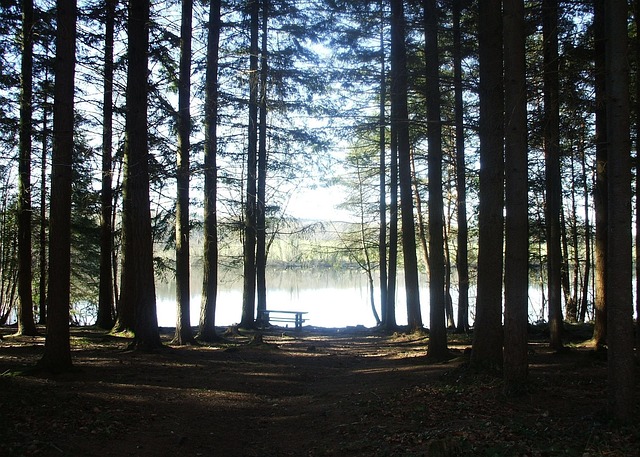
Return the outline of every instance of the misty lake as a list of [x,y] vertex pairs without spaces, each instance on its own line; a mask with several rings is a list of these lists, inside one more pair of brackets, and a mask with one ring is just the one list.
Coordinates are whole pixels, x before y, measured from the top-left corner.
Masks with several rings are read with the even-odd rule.
[[[267,308],[275,310],[305,311],[306,325],[321,327],[344,327],[361,325],[367,327],[373,327],[377,324],[371,310],[368,285],[365,273],[361,270],[351,269],[341,270],[325,268],[321,269],[271,269],[267,271]],[[239,322],[241,318],[242,294],[242,270],[222,270],[220,274],[217,299],[216,318],[216,326],[228,326]],[[176,313],[175,282],[170,278],[156,279],[158,324],[162,327],[174,327],[176,322]],[[192,270],[191,287],[191,322],[194,327],[198,325],[201,300],[202,272],[195,268]],[[396,320],[399,325],[407,325],[407,318],[403,275],[399,273],[396,300]],[[529,321],[534,322],[541,318],[541,292],[539,287],[531,286],[529,298]],[[425,326],[429,327],[429,297],[428,284],[422,274],[420,280],[420,295],[422,318]],[[475,287],[470,289],[470,322],[474,321]],[[452,297],[455,317],[457,320],[457,289],[452,288]],[[379,291],[376,277],[375,303],[379,314]]]
[[[291,310],[307,312],[305,325],[324,327],[343,327],[361,325],[372,328],[376,323],[371,310],[366,274],[358,270],[310,269],[288,269],[284,270],[267,270],[267,309]],[[216,325],[224,326],[240,322],[242,301],[242,285],[241,270],[225,270],[221,275],[218,288],[216,314]],[[158,324],[163,327],[175,326],[176,314],[175,281],[160,279],[156,280]],[[191,290],[191,321],[194,326],[198,325],[201,297],[201,272],[195,271],[192,273]],[[397,320],[399,324],[406,324],[407,320],[404,304],[404,289],[399,287],[397,298],[399,305],[397,311]],[[428,292],[425,288],[421,302],[428,301]],[[428,316],[428,305],[422,307],[423,316]],[[379,297],[376,295],[376,307],[379,313]],[[399,283],[404,280],[400,276]]]

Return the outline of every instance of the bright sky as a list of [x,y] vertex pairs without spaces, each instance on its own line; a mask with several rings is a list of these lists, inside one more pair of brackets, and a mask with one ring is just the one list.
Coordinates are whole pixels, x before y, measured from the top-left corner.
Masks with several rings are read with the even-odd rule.
[[301,189],[295,192],[292,196],[287,209],[287,213],[294,217],[302,219],[310,220],[345,221],[352,220],[353,216],[346,210],[335,208],[344,201],[344,189],[337,186],[333,186],[328,188],[322,187],[314,189]]

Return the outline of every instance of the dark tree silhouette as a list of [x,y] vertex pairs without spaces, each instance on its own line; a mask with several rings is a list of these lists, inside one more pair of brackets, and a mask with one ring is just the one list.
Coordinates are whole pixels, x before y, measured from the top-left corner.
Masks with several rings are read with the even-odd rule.
[[429,286],[430,302],[430,333],[428,355],[432,360],[441,360],[446,358],[448,354],[445,320],[445,279],[444,234],[444,217],[442,163],[442,140],[441,105],[438,48],[438,22],[437,5],[435,0],[427,0],[423,1],[425,27],[426,99],[427,114],[428,160],[429,224],[430,282]]
[[189,215],[190,145],[191,121],[190,107],[191,97],[191,76],[192,20],[193,4],[192,0],[182,0],[179,79],[178,96],[178,144],[176,170],[177,198],[176,205],[176,285],[177,317],[175,333],[173,342],[180,345],[194,343],[195,339],[191,328],[190,317],[190,224]]
[[608,212],[607,291],[607,324],[609,401],[614,418],[623,423],[632,423],[635,411],[635,371],[633,323],[631,205],[630,112],[629,73],[627,23],[629,3],[625,0],[610,0],[605,4],[606,70],[606,90],[608,154],[608,193],[616,197],[609,200]]
[[524,393],[528,372],[527,339],[528,309],[528,249],[529,245],[528,228],[528,181],[526,69],[525,44],[525,17],[523,0],[504,0],[504,70],[505,92],[505,113],[509,113],[505,128],[505,215],[505,302],[504,325],[505,329],[503,370],[506,394],[513,395]]
[[106,0],[105,5],[105,35],[103,97],[103,126],[102,149],[102,173],[100,235],[100,277],[98,311],[96,325],[102,328],[111,328],[114,324],[114,293],[112,271],[113,228],[112,224],[113,204],[112,177],[112,152],[113,100],[114,48],[115,11],[117,4],[117,0]]
[[487,0],[479,3],[479,59],[480,71],[479,92],[480,114],[479,125],[480,155],[479,208],[478,225],[479,232],[476,318],[475,323],[471,364],[477,369],[486,369],[493,370],[502,366],[502,346],[503,342],[502,319],[503,222],[504,192],[504,163],[503,155],[504,123],[502,65],[502,17],[500,0]]
[[76,0],[58,0],[56,4],[56,43],[52,163],[50,217],[49,283],[48,288],[49,305],[44,355],[38,364],[39,368],[53,372],[64,372],[72,369],[69,323],[70,314],[71,216],[72,177],[74,139],[74,89],[76,33]]
[[133,310],[134,321],[133,328],[135,336],[131,346],[135,349],[146,351],[155,349],[161,346],[157,320],[154,275],[149,190],[147,111],[148,90],[147,75],[148,68],[149,22],[150,4],[149,0],[131,0],[129,4],[128,35],[128,50],[129,64],[127,76],[127,107],[125,131],[124,161],[123,204],[122,222],[123,232],[122,242],[123,258],[120,304],[123,309]]
[[34,336],[38,334],[34,320],[32,282],[32,245],[31,238],[32,234],[31,179],[32,127],[33,69],[33,53],[34,15],[33,0],[22,0],[22,46],[20,112],[19,155],[18,214],[18,285],[19,303],[17,316],[18,334]]
[[419,286],[416,246],[414,213],[409,134],[409,122],[407,100],[407,64],[404,7],[402,2],[393,1],[391,5],[391,129],[395,131],[398,157],[398,171],[402,227],[402,243],[404,259],[405,286],[407,305],[408,324],[410,331],[417,331],[422,329],[423,325],[420,309]]
[[215,328],[215,318],[218,275],[217,199],[217,124],[218,102],[218,71],[221,4],[220,0],[212,0],[210,3],[207,48],[207,55],[205,91],[205,132],[204,183],[204,258],[202,299],[198,338],[204,341],[212,341],[217,338]]

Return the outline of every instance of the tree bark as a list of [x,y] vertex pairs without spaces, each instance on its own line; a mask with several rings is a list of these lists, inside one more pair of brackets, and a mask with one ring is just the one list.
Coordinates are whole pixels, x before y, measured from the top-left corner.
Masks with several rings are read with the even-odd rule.
[[[39,323],[42,325],[46,324],[47,314],[47,280],[48,276],[47,253],[47,206],[41,203],[40,208],[39,249],[40,272],[39,279]],[[40,202],[47,202],[47,162],[49,133],[48,116],[49,111],[48,92],[45,90],[43,103],[42,136],[41,169]],[[45,72],[45,80],[48,80],[49,72]]]
[[39,368],[53,372],[69,371],[73,368],[70,347],[69,320],[70,316],[71,212],[73,153],[74,145],[74,93],[76,26],[76,0],[57,0],[56,5],[56,20],[57,24],[56,43],[53,136],[50,217],[50,267],[48,293],[50,298],[47,323],[47,331],[44,353],[38,364]]
[[428,164],[429,220],[430,281],[429,293],[430,299],[430,332],[428,352],[428,357],[433,360],[442,360],[447,358],[448,354],[445,318],[445,276],[444,237],[444,209],[442,188],[443,184],[442,171],[442,138],[440,80],[439,74],[438,25],[437,4],[436,0],[425,0],[423,4],[424,12],[425,40],[425,63],[427,123]]
[[460,21],[461,11],[461,0],[453,0],[453,38],[454,84],[456,161],[457,224],[458,222],[457,242],[456,265],[458,276],[458,284],[459,288],[457,330],[461,332],[468,332],[470,328],[469,321],[469,278],[468,255],[468,235],[466,201],[466,174],[464,126],[464,110],[462,84],[462,51]]
[[586,154],[583,140],[581,138],[580,143],[580,155],[582,172],[583,190],[583,197],[585,202],[584,209],[585,241],[585,260],[580,309],[579,322],[584,322],[588,306],[589,279],[591,274],[591,231],[590,214],[588,176],[588,171],[586,163]]
[[395,313],[396,309],[397,265],[398,267],[398,160],[396,134],[392,128],[391,135],[390,175],[389,196],[389,248],[387,292],[387,306],[384,319],[385,325],[385,329],[390,332],[396,330],[397,324]]
[[262,6],[262,28],[260,61],[259,106],[259,132],[258,155],[258,181],[256,215],[256,230],[257,238],[256,261],[257,301],[257,312],[258,320],[262,321],[263,313],[267,308],[266,294],[267,290],[266,281],[267,248],[266,231],[266,197],[267,163],[267,95],[268,59],[268,34],[269,0],[261,0]]
[[34,336],[38,334],[35,324],[33,308],[32,275],[32,251],[31,232],[32,222],[31,189],[32,120],[33,70],[33,35],[34,21],[33,0],[22,0],[22,46],[20,108],[19,154],[18,213],[18,285],[19,303],[17,317],[17,334]]
[[244,253],[243,268],[244,273],[242,314],[240,326],[244,328],[253,328],[255,324],[256,284],[256,227],[257,157],[258,123],[258,88],[259,84],[258,69],[258,44],[259,22],[259,0],[249,0],[250,16],[250,52],[249,86],[250,93],[249,106],[248,142],[245,199]]
[[502,67],[502,16],[500,0],[487,0],[479,3],[479,48],[480,82],[479,88],[480,106],[479,134],[480,138],[480,168],[478,266],[476,316],[471,363],[475,369],[486,370],[496,370],[502,366],[502,345],[503,341],[502,318],[503,226],[504,188],[504,163],[503,154],[504,122]]
[[112,135],[113,113],[114,38],[115,20],[115,10],[118,0],[106,0],[105,5],[105,36],[103,98],[103,118],[102,161],[101,213],[100,226],[100,272],[99,299],[96,325],[101,328],[108,329],[112,328],[114,323],[114,296],[112,276],[112,263],[113,235],[112,220],[113,202],[112,179]]
[[608,151],[605,91],[606,87],[605,68],[605,33],[604,16],[605,0],[594,0],[594,49],[595,121],[596,173],[596,178],[594,194],[595,222],[594,263],[595,275],[594,279],[595,293],[595,323],[592,341],[596,348],[602,347],[606,343],[607,333],[607,261],[608,193],[607,173]]
[[505,306],[504,325],[505,329],[503,375],[505,383],[504,390],[509,395],[524,394],[528,373],[527,336],[528,312],[528,264],[529,260],[528,207],[527,108],[524,0],[504,0],[504,70],[505,92],[505,113],[509,113],[505,131],[505,215],[505,271]]
[[560,215],[562,203],[560,164],[559,129],[558,47],[557,19],[558,15],[558,0],[543,0],[542,7],[543,15],[544,57],[544,136],[546,179],[546,213],[548,266],[550,347],[556,350],[563,349],[562,336],[562,328],[563,324],[562,315],[561,272],[562,255],[561,250]]
[[149,0],[131,0],[129,4],[128,37],[128,49],[129,65],[127,77],[127,112],[125,129],[123,200],[122,225],[123,229],[122,246],[123,253],[120,307],[126,310],[133,310],[134,324],[133,330],[135,335],[131,347],[144,351],[152,351],[161,346],[157,320],[153,259],[153,242],[151,228],[149,189],[147,113],[148,94],[147,83],[149,38],[148,33],[150,4]]
[[611,412],[617,421],[630,424],[634,418],[635,408],[635,372],[633,323],[631,205],[630,121],[629,74],[627,50],[628,42],[627,29],[628,3],[624,0],[608,0],[605,6],[606,68],[607,99],[606,97],[608,152],[608,193],[616,196],[609,201],[608,213],[607,288],[608,381]]
[[388,304],[387,296],[388,290],[387,249],[387,228],[386,175],[387,171],[386,160],[386,101],[387,97],[386,70],[386,63],[384,39],[384,25],[385,21],[384,8],[385,2],[380,0],[380,78],[379,101],[379,188],[379,213],[380,217],[379,234],[379,252],[380,270],[379,274],[380,292],[381,326],[386,327],[388,314],[387,312]]
[[409,124],[407,100],[407,63],[405,37],[405,20],[403,3],[393,1],[391,5],[391,102],[392,106],[391,123],[392,129],[397,131],[398,172],[400,191],[400,201],[402,224],[402,243],[404,259],[405,288],[407,304],[408,325],[410,331],[417,331],[422,330],[423,326],[420,308],[418,268],[417,263],[414,215],[410,157]]
[[205,90],[205,125],[204,166],[204,263],[202,299],[198,338],[203,341],[214,341],[217,337],[215,329],[215,317],[217,293],[218,271],[217,204],[217,123],[218,101],[218,72],[219,44],[221,21],[221,0],[212,0],[210,4],[207,49],[207,60]]
[[177,194],[176,209],[176,285],[177,319],[173,343],[180,345],[193,344],[195,340],[191,327],[190,316],[190,227],[189,207],[190,199],[189,192],[190,170],[190,142],[191,120],[190,107],[192,20],[193,0],[182,0],[181,23],[180,58],[178,97],[178,135],[176,173]]

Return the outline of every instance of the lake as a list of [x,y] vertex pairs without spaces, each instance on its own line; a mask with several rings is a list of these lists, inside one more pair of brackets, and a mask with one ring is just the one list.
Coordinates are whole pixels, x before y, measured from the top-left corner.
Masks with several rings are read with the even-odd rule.
[[[285,270],[268,270],[267,275],[267,309],[303,311],[307,312],[305,325],[324,327],[343,327],[361,325],[372,328],[376,324],[370,305],[366,275],[358,270],[308,269],[289,269]],[[225,326],[240,322],[241,317],[242,295],[242,280],[240,271],[226,270],[220,277],[217,300],[216,325]],[[176,326],[175,282],[159,279],[157,283],[157,309],[159,325],[165,327]],[[191,288],[191,321],[194,326],[198,324],[201,298],[201,272],[194,271]],[[406,309],[404,305],[404,289],[399,287],[398,300],[402,305],[398,306],[397,319],[399,324],[407,324]],[[379,313],[379,296],[376,296],[376,306]],[[423,313],[428,313],[428,306],[423,306]],[[427,294],[426,290],[420,292]]]
[[[366,275],[360,270],[339,270],[324,268],[322,269],[303,269],[267,270],[267,308],[277,310],[302,311],[307,312],[305,325],[324,327],[344,327],[360,325],[373,328],[376,324],[370,305]],[[227,326],[238,323],[241,319],[242,295],[242,283],[241,270],[223,270],[220,275],[217,300],[216,319],[216,326]],[[175,283],[169,278],[156,280],[158,324],[163,327],[174,327],[176,319]],[[200,312],[202,272],[195,268],[192,271],[191,291],[191,322],[194,327],[198,325]],[[403,275],[399,273],[396,300],[396,320],[399,325],[407,325],[407,318]],[[529,321],[534,322],[540,319],[541,293],[539,287],[531,287],[529,299]],[[425,326],[429,327],[429,291],[424,275],[421,275],[420,295],[422,318]],[[474,321],[475,287],[470,289],[470,323]],[[454,315],[457,320],[457,290],[452,288]],[[376,283],[376,308],[380,314],[379,299],[379,290]]]

